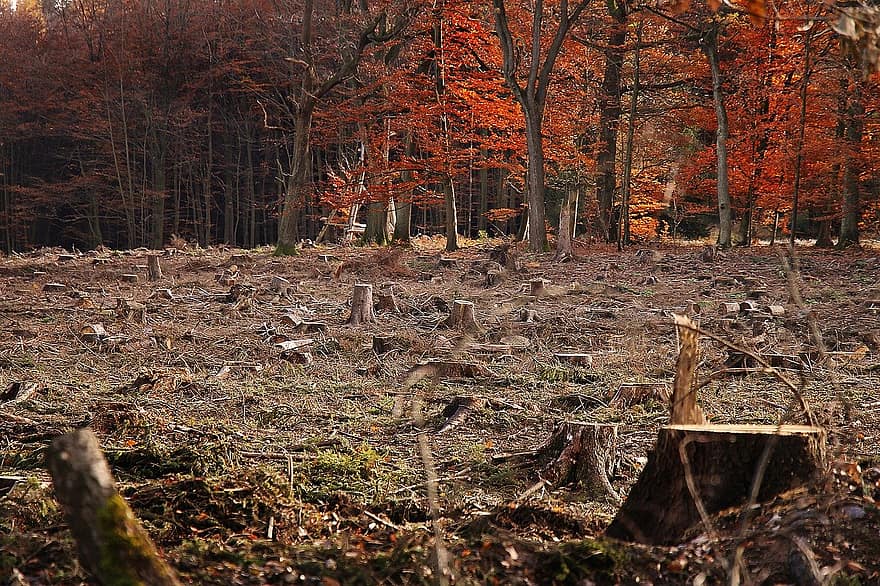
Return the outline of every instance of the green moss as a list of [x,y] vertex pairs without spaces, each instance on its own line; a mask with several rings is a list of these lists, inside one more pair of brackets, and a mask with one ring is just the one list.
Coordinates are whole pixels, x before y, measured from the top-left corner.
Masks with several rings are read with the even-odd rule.
[[542,559],[537,565],[540,583],[549,584],[571,584],[582,583],[583,580],[599,578],[603,580],[612,580],[620,569],[626,566],[627,557],[625,551],[610,541],[586,539],[581,541],[565,543],[559,547],[541,554]]
[[278,256],[298,256],[301,254],[294,244],[279,244],[275,247],[273,255]]
[[148,565],[156,553],[146,534],[136,526],[136,520],[121,496],[114,493],[97,515],[98,526],[103,538],[98,566],[98,571],[102,581],[107,586],[140,586],[144,584],[135,573],[134,568]]

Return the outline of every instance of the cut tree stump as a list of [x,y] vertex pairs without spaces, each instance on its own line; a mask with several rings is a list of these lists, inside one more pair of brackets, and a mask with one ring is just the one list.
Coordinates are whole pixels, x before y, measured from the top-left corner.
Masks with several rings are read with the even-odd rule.
[[696,369],[699,362],[698,350],[699,336],[694,322],[686,316],[673,314],[674,322],[676,326],[679,339],[679,352],[670,403],[670,423],[675,424],[700,424],[705,423],[705,417],[697,402],[696,377]]
[[53,481],[56,496],[64,510],[66,519],[76,541],[81,564],[102,584],[139,584],[176,586],[180,584],[172,569],[161,559],[152,541],[117,490],[110,469],[93,432],[88,429],[80,429],[56,438],[47,453],[47,465]]
[[348,325],[359,325],[363,323],[369,323],[374,321],[373,310],[373,286],[370,284],[358,283],[354,285],[352,300],[352,304],[351,315],[347,322]]
[[609,537],[649,544],[679,544],[690,528],[702,520],[689,483],[708,515],[748,502],[751,487],[759,463],[768,446],[772,450],[758,493],[758,501],[766,501],[783,492],[804,484],[823,468],[825,457],[825,433],[821,428],[808,426],[704,425],[672,425],[661,428],[656,445],[635,485],[606,532]]
[[536,453],[536,458],[542,467],[541,476],[557,486],[575,485],[581,487],[592,499],[601,500],[609,499],[617,503],[622,500],[610,483],[609,476],[613,474],[618,462],[617,448],[618,428],[617,424],[606,424],[571,422],[563,422],[558,425],[549,439]]
[[454,268],[458,265],[456,259],[451,258],[441,257],[438,262],[438,268]]
[[148,279],[151,281],[156,281],[162,279],[163,275],[159,260],[159,254],[151,254],[147,256]]
[[525,308],[520,309],[519,321],[526,323],[534,323],[538,321],[538,315],[536,310]]
[[377,354],[384,354],[393,350],[399,349],[400,345],[394,335],[390,334],[381,334],[379,335],[374,335],[372,339],[372,350]]
[[540,278],[538,279],[534,279],[529,282],[530,286],[530,295],[537,297],[541,297],[547,294],[546,287],[548,281],[544,279]]
[[80,336],[84,341],[91,342],[97,342],[107,337],[108,335],[102,323],[95,323],[93,324],[86,324],[80,328]]
[[46,293],[58,293],[66,290],[67,289],[66,285],[59,283],[45,283],[42,288],[42,291]]
[[396,313],[401,312],[392,289],[384,289],[377,293],[375,301],[375,308],[378,310],[384,310]]
[[273,276],[270,282],[270,290],[280,296],[286,297],[290,295],[293,290],[293,285],[285,278],[278,276]]
[[139,279],[138,275],[133,273],[120,274],[120,281],[127,283],[138,283]]
[[477,331],[481,328],[475,318],[474,303],[470,301],[460,300],[454,300],[452,306],[450,315],[446,321],[448,327],[468,332]]
[[593,360],[591,355],[583,353],[554,353],[554,357],[559,363],[585,367],[590,368]]
[[502,271],[494,270],[490,270],[486,272],[485,281],[485,287],[493,287],[498,285],[502,283],[504,279],[504,275]]

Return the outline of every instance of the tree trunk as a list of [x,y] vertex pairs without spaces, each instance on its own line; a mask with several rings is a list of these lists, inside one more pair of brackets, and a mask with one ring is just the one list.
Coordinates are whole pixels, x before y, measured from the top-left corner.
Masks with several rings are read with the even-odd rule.
[[[526,133],[528,157],[528,191],[527,195],[528,205],[528,230],[529,250],[533,252],[543,252],[547,246],[545,211],[545,178],[544,155],[542,136],[542,125],[541,120],[543,112],[527,111],[527,106],[523,105],[526,121]],[[534,106],[528,109],[537,110]]]
[[605,68],[598,103],[599,110],[598,151],[596,155],[597,181],[597,198],[599,209],[599,228],[606,242],[614,241],[614,229],[612,225],[612,215],[614,196],[616,189],[616,165],[618,136],[621,114],[621,74],[623,63],[624,47],[627,35],[627,13],[624,3],[608,2],[608,10],[614,21],[609,31],[607,45],[605,52]]
[[47,465],[51,474],[57,498],[63,507],[68,525],[75,538],[82,564],[100,583],[108,585],[143,584],[154,586],[178,586],[179,582],[170,567],[162,560],[149,536],[137,520],[123,498],[118,493],[108,465],[101,451],[96,437],[90,429],[79,429],[57,438],[47,452]]
[[578,187],[575,185],[566,185],[565,196],[560,208],[560,213],[556,252],[554,260],[559,262],[569,260],[574,257],[572,242],[572,225],[574,220],[576,196]]
[[576,485],[581,487],[590,498],[598,500],[610,500],[619,504],[622,500],[611,484],[609,478],[615,471],[619,457],[617,444],[619,427],[615,424],[564,422],[558,425],[545,445],[538,449],[536,456],[543,468],[541,475],[556,486]]
[[454,251],[458,249],[458,224],[456,200],[454,186],[450,177],[444,185],[445,219],[446,241],[446,251]]
[[632,178],[634,135],[637,118],[640,87],[640,64],[642,33],[644,20],[640,20],[636,33],[637,37],[633,66],[633,87],[630,98],[630,106],[625,148],[623,190],[621,201],[621,207],[620,220],[617,229],[617,246],[619,251],[623,250],[625,245],[629,244],[630,236],[630,204],[632,185]]
[[860,199],[860,180],[861,166],[860,159],[861,145],[864,128],[864,118],[865,110],[862,100],[862,91],[858,80],[850,93],[846,119],[847,126],[845,135],[847,148],[844,165],[843,188],[842,217],[838,247],[842,248],[859,245],[859,229],[858,225],[861,218]]
[[352,305],[350,318],[347,322],[348,325],[359,325],[363,323],[370,323],[374,321],[373,306],[372,284],[367,284],[359,283],[354,285],[352,300]]
[[[650,544],[676,544],[685,539],[688,529],[701,521],[702,517],[749,502],[753,482],[758,481],[757,500],[766,501],[783,492],[804,484],[823,468],[825,456],[825,433],[821,428],[806,426],[714,425],[670,425],[660,429],[656,445],[636,483],[606,533],[608,537]],[[766,456],[770,456],[765,466],[759,466]],[[756,472],[763,470],[763,474],[756,478]]]
[[383,246],[388,244],[387,219],[387,203],[379,201],[369,202],[367,209],[366,225],[363,236],[364,243],[374,243]]
[[717,195],[719,215],[719,232],[717,245],[726,248],[731,246],[732,219],[731,212],[731,203],[729,189],[727,150],[727,140],[729,131],[727,114],[725,105],[717,46],[718,38],[718,25],[714,24],[712,29],[706,35],[702,48],[708,59],[712,73],[713,91],[713,98],[717,122],[716,145],[717,167]]
[[290,173],[285,184],[283,207],[278,230],[278,236],[275,254],[280,255],[287,255],[296,254],[296,245],[299,240],[299,217],[298,210],[304,201],[307,194],[308,171],[310,156],[310,132],[314,102],[305,97],[306,103],[299,106],[296,113],[292,151],[290,157]]

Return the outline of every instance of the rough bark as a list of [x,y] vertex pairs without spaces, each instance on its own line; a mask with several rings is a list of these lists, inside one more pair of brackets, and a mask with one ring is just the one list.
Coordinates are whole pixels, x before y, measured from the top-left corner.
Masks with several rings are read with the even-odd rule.
[[373,288],[371,284],[358,283],[354,285],[352,300],[351,314],[349,320],[347,321],[348,325],[359,325],[363,323],[369,323],[374,321],[372,291]]
[[732,219],[728,172],[727,142],[729,128],[718,53],[718,42],[719,26],[716,22],[704,37],[702,49],[708,59],[712,74],[713,98],[717,122],[716,142],[717,172],[717,198],[719,214],[719,232],[717,245],[726,248],[731,246]]
[[651,544],[675,544],[684,540],[687,530],[702,520],[701,509],[706,516],[748,502],[760,463],[769,448],[769,458],[761,476],[757,496],[758,501],[766,501],[783,492],[807,482],[823,467],[825,456],[825,434],[821,428],[804,426],[715,425],[673,425],[661,428],[656,445],[643,471],[614,520],[605,532],[608,537]]
[[855,81],[855,86],[849,95],[849,104],[847,109],[845,138],[847,149],[844,166],[843,187],[842,216],[838,247],[842,248],[859,245],[859,229],[858,225],[861,218],[860,193],[860,183],[861,165],[860,158],[861,144],[864,131],[864,119],[865,111],[860,83]]
[[705,422],[705,418],[696,400],[695,375],[699,359],[698,352],[698,335],[694,322],[684,315],[673,314],[674,319],[677,329],[680,345],[670,404],[670,423],[675,424],[701,424]]
[[474,303],[470,301],[460,300],[455,300],[452,306],[450,315],[446,322],[448,327],[470,332],[476,331],[480,329],[479,325],[475,318]]
[[158,254],[151,254],[147,256],[148,266],[147,264],[148,272],[148,277],[150,281],[154,281],[162,279],[163,275],[160,263]]
[[554,260],[559,261],[571,260],[574,256],[572,239],[573,225],[575,218],[575,213],[574,209],[576,200],[577,187],[572,185],[566,187],[565,197],[560,208],[560,212],[556,251]]
[[597,180],[597,199],[599,207],[599,227],[604,238],[609,242],[614,239],[614,229],[612,219],[613,202],[616,189],[616,165],[618,136],[621,113],[621,75],[627,31],[627,11],[624,3],[617,3],[612,0],[608,2],[608,11],[615,22],[609,30],[607,44],[605,51],[605,65],[600,95],[598,97],[599,123],[598,149],[596,154]]
[[609,499],[617,503],[621,500],[608,479],[616,467],[618,458],[617,449],[618,426],[592,423],[564,422],[558,425],[549,439],[537,452],[537,460],[542,463],[542,476],[557,486],[577,485],[591,498],[599,500]]
[[118,493],[110,470],[93,432],[87,429],[80,429],[57,438],[47,452],[47,464],[54,484],[56,496],[63,507],[67,521],[76,541],[81,563],[100,583],[109,586],[138,584],[175,586],[179,583],[173,571],[160,557],[149,536],[137,520],[124,500]]

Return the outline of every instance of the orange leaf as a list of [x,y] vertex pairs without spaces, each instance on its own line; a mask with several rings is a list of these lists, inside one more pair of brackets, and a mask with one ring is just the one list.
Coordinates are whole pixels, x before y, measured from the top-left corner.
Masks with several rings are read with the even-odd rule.
[[721,5],[721,0],[707,0],[707,4],[709,7],[713,12],[717,12]]
[[672,1],[669,7],[670,12],[675,15],[681,14],[685,12],[690,8],[691,0],[672,0]]
[[750,19],[755,26],[761,26],[765,22],[767,15],[767,9],[765,0],[747,0],[747,8]]

